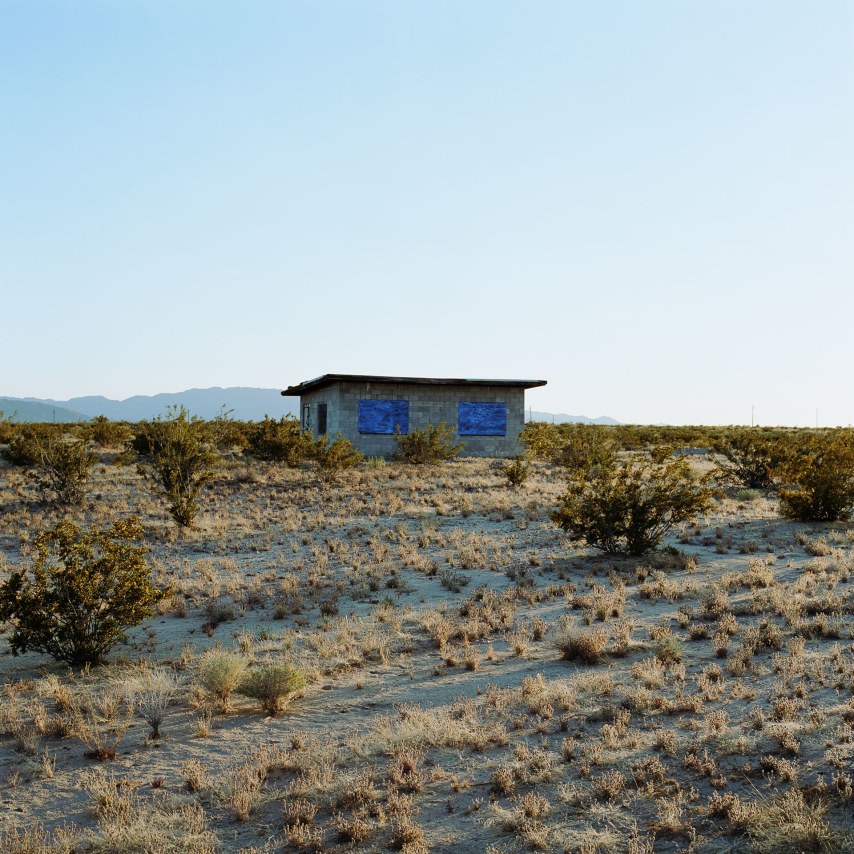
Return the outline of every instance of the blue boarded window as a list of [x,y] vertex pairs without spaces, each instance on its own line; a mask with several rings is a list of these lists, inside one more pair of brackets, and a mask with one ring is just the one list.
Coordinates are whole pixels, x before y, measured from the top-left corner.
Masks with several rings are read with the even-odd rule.
[[505,403],[460,402],[458,413],[458,431],[460,435],[483,436],[506,436],[507,408]]
[[358,432],[365,434],[392,434],[398,431],[403,434],[407,434],[409,425],[409,402],[398,400],[367,400],[359,400],[358,409]]

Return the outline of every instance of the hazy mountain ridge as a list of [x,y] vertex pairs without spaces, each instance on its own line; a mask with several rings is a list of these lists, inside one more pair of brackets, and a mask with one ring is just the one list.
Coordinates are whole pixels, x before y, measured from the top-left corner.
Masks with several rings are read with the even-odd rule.
[[[209,420],[224,411],[230,413],[230,417],[238,420],[257,421],[267,415],[278,418],[286,414],[296,414],[298,410],[298,399],[282,397],[279,389],[264,389],[245,387],[215,387],[152,395],[136,395],[123,400],[115,400],[100,396],[85,396],[63,400],[28,398],[0,398],[0,407],[9,415],[17,409],[16,421],[53,420],[54,410],[57,422],[87,420],[102,414],[110,419],[134,422],[165,415],[170,406],[183,406],[192,414]],[[35,417],[28,417],[32,406],[43,407]]]
[[[287,414],[298,415],[298,398],[281,396],[279,389],[269,389],[246,387],[213,387],[205,389],[196,388],[178,392],[152,395],[136,395],[123,400],[116,400],[101,396],[84,396],[63,400],[28,398],[0,397],[0,411],[20,422],[45,422],[70,423],[88,420],[102,414],[112,420],[134,422],[165,415],[171,406],[183,406],[192,414],[210,420],[225,410],[236,420],[259,421],[266,415],[277,418]],[[616,425],[618,421],[607,416],[593,417],[536,411],[525,409],[525,420],[541,421],[549,423],[582,423]]]
[[89,420],[90,417],[82,412],[73,410],[67,407],[33,399],[20,399],[1,397],[0,402],[0,410],[5,418],[10,418],[15,422],[41,422],[74,423]]
[[613,418],[608,416],[600,416],[595,418],[591,418],[583,415],[571,415],[564,413],[553,413],[529,410],[526,409],[525,416],[525,421],[534,421],[560,424],[561,423],[577,423],[611,425],[618,425],[620,422]]

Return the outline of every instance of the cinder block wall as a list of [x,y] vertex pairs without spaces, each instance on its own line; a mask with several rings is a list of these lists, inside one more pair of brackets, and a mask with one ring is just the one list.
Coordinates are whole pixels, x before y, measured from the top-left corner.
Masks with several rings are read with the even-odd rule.
[[507,427],[505,436],[456,436],[455,440],[464,442],[462,456],[511,457],[523,450],[516,440],[524,425],[524,389],[509,387],[374,383],[337,382],[301,397],[301,413],[307,403],[311,408],[311,430],[317,436],[317,403],[327,403],[327,434],[332,441],[339,432],[367,456],[388,456],[396,450],[397,445],[393,435],[359,434],[358,429],[358,400],[368,399],[409,401],[409,431],[444,422],[457,431],[458,407],[459,402],[499,402],[507,404]]

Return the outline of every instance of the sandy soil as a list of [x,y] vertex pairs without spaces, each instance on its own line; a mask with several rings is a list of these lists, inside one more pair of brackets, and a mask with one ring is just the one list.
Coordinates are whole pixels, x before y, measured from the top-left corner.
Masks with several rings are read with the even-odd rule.
[[[156,616],[131,631],[105,666],[80,674],[35,653],[13,658],[1,637],[0,832],[9,851],[63,850],[63,840],[47,835],[37,849],[35,825],[49,833],[73,823],[65,850],[158,851],[404,850],[408,852],[854,850],[852,807],[854,688],[851,574],[854,562],[852,525],[803,525],[781,520],[774,497],[744,490],[720,499],[713,513],[672,533],[669,552],[638,560],[605,557],[569,543],[549,519],[562,491],[560,471],[542,463],[522,490],[508,489],[494,461],[461,460],[434,470],[371,463],[329,488],[311,474],[258,463],[231,462],[206,492],[196,528],[180,533],[133,467],[111,466],[109,454],[95,474],[87,506],[70,517],[85,526],[135,512],[146,522],[153,574],[175,591]],[[266,716],[255,701],[234,694],[228,712],[219,710],[199,680],[199,660],[219,646],[242,654],[250,667],[281,660],[306,672],[308,684],[277,717]],[[58,519],[57,511],[37,504],[24,472],[4,467],[0,573],[29,563],[32,537]],[[156,740],[133,706],[142,691],[139,675],[171,673],[178,682]],[[567,637],[602,646],[594,660],[564,658]],[[92,732],[117,744],[114,760],[90,759]],[[79,736],[80,720],[89,726],[89,744]]]

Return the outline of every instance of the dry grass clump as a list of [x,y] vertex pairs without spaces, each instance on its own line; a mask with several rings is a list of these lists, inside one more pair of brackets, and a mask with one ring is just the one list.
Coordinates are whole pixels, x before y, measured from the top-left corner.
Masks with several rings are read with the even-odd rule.
[[591,593],[573,595],[571,599],[572,608],[583,610],[585,621],[589,624],[594,621],[603,622],[610,617],[618,618],[622,616],[626,604],[627,594],[625,584],[621,579],[614,577],[612,581],[613,590],[609,590],[602,585],[593,583]]
[[346,816],[338,813],[335,818],[336,828],[336,834],[339,841],[353,845],[359,845],[371,838],[376,829],[376,824],[364,817],[357,815]]
[[318,806],[303,798],[295,798],[286,802],[283,809],[284,817],[284,833],[291,845],[300,850],[322,850],[322,845],[323,829],[314,825],[314,819],[318,810]]
[[557,630],[554,637],[554,643],[564,659],[592,665],[600,663],[605,658],[610,632],[604,627],[599,627],[592,629],[583,629],[577,628],[570,622],[563,622]]
[[615,770],[611,770],[596,776],[591,779],[591,786],[596,797],[600,800],[614,802],[621,796],[625,789],[627,781],[625,775],[620,772]]
[[88,703],[77,701],[71,713],[71,728],[74,734],[86,746],[85,757],[104,761],[115,759],[118,753],[119,745],[132,724],[134,711],[132,705],[125,696],[116,692],[107,692],[104,696],[93,700]]
[[[304,655],[294,663],[308,675],[313,671],[317,674],[334,675],[372,663],[386,664],[395,652],[406,649],[411,639],[400,629],[400,622],[381,610],[375,618],[349,616],[330,621],[323,629],[304,633],[304,645],[311,650],[312,656]],[[322,666],[318,667],[318,659]]]
[[168,707],[178,693],[181,687],[180,678],[172,671],[163,667],[152,667],[145,665],[135,669],[121,679],[120,688],[126,695],[135,712],[150,726],[150,739],[160,739],[160,728]]
[[232,763],[215,785],[214,794],[219,801],[229,806],[236,821],[245,822],[265,799],[264,784],[271,771],[284,768],[288,760],[288,754],[281,748],[272,744],[265,744],[247,752],[241,760]]
[[64,827],[51,831],[46,830],[39,821],[29,826],[21,827],[14,825],[6,831],[0,832],[0,849],[7,854],[72,854],[79,850],[80,834],[74,826]]
[[673,579],[660,570],[656,570],[638,587],[638,594],[640,598],[648,600],[654,603],[665,598],[670,603],[695,595],[698,587],[695,583],[679,579]]
[[182,764],[180,770],[186,786],[187,790],[191,792],[200,792],[209,789],[209,782],[208,771],[200,761],[195,759],[189,759]]
[[87,834],[87,850],[108,852],[123,851],[145,854],[154,851],[162,851],[171,854],[214,854],[219,844],[217,837],[208,827],[206,814],[201,805],[192,800],[173,795],[160,796],[147,799],[141,796],[134,785],[129,782],[99,771],[88,771],[81,776],[80,784],[90,797],[98,820],[98,829]]
[[535,792],[528,792],[515,798],[513,806],[509,809],[493,803],[491,810],[492,816],[486,820],[487,826],[497,825],[506,833],[512,833],[531,850],[545,850],[550,847],[552,834],[542,820],[551,812],[551,804],[547,798]]
[[388,768],[388,777],[389,783],[399,790],[406,792],[421,792],[426,784],[426,775],[420,766],[424,758],[423,752],[409,745],[404,744],[397,747],[394,752],[393,759]]
[[399,707],[397,715],[379,717],[374,724],[374,738],[371,749],[378,750],[382,744],[393,750],[401,745],[420,746],[436,746],[456,748],[467,747],[477,750],[484,750],[490,745],[505,745],[508,740],[507,729],[502,723],[486,719],[483,708],[468,702],[435,709],[425,709],[416,705],[406,705]]
[[834,828],[825,817],[829,808],[829,802],[813,796],[808,796],[798,788],[793,788],[765,802],[756,804],[753,813],[745,822],[745,830],[755,851],[772,854],[800,854],[807,851],[825,854],[841,854],[852,851],[852,843],[850,831]]

